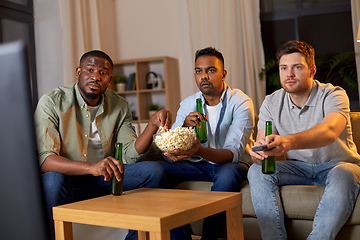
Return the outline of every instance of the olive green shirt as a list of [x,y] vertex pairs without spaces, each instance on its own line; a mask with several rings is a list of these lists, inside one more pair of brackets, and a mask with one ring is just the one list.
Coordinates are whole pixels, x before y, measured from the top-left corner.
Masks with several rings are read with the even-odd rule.
[[[35,122],[40,165],[44,162],[47,157],[54,154],[76,161],[87,161],[88,147],[91,120],[87,105],[85,101],[80,94],[77,83],[63,87],[59,87],[45,94],[39,101],[35,114]],[[114,156],[115,147],[115,143],[119,142],[123,144],[123,156],[125,163],[133,163],[141,160],[144,154],[138,154],[135,148],[136,134],[132,125],[132,116],[127,101],[111,90],[106,90],[106,92],[102,95],[99,108],[96,114],[96,124],[103,148],[104,158],[108,156]]]

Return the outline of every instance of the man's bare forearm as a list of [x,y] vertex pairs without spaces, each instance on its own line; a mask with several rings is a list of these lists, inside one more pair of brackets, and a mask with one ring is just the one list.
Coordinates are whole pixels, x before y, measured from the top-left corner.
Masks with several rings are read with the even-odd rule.
[[230,150],[224,149],[218,149],[203,147],[202,146],[199,150],[198,155],[203,158],[214,163],[221,164],[229,162],[232,162],[233,158],[233,154]]
[[91,163],[79,161],[73,161],[64,157],[60,156],[54,154],[47,157],[43,164],[41,166],[41,171],[42,173],[49,172],[58,172],[67,175],[82,175],[91,174],[90,171]]

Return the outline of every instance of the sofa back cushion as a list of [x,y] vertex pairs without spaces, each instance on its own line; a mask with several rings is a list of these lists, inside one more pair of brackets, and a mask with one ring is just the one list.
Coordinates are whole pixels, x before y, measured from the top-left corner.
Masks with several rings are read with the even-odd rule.
[[360,112],[350,112],[350,118],[352,127],[353,139],[354,143],[356,144],[358,153],[360,154]]

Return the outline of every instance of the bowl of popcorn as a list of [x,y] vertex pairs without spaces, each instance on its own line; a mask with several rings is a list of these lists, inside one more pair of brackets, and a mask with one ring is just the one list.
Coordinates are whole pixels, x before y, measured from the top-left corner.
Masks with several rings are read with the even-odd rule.
[[183,151],[189,150],[192,146],[194,142],[194,138],[196,135],[195,131],[191,128],[185,127],[178,127],[173,130],[168,130],[160,129],[160,132],[154,134],[154,141],[157,146],[160,150],[164,152],[168,152],[172,154],[176,154],[175,150],[185,150]]

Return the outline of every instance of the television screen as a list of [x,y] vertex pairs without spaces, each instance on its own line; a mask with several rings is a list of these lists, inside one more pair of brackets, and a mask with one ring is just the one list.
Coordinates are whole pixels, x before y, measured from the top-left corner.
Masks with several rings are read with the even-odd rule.
[[50,240],[49,229],[47,224],[38,158],[30,91],[30,79],[26,46],[23,42],[19,41],[0,45],[0,107],[1,111],[0,122],[0,191],[1,195],[0,200],[0,239],[29,240]]

